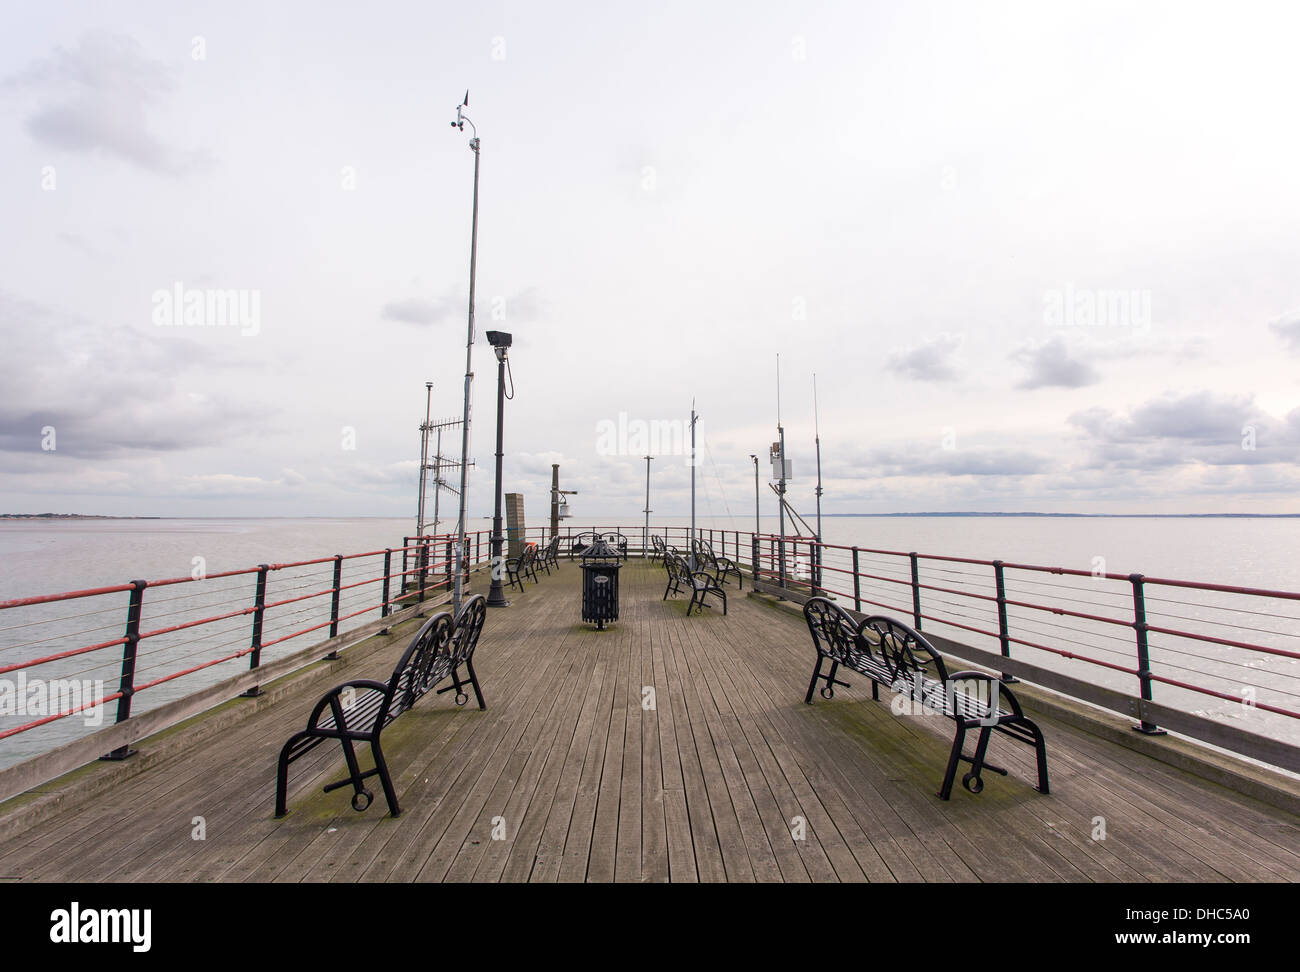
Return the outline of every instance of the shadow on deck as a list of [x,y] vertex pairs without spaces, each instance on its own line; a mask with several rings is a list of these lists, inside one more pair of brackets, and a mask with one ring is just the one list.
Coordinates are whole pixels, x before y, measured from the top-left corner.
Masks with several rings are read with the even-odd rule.
[[[290,816],[273,820],[274,764],[281,743],[303,724],[321,686],[304,687],[198,745],[164,758],[101,795],[68,806],[0,845],[0,879],[33,881],[1292,881],[1300,877],[1300,819],[1036,713],[1047,736],[1053,793],[1036,793],[1031,750],[995,737],[989,758],[1011,770],[1008,778],[988,774],[978,797],[957,788],[948,804],[935,797],[951,740],[951,723],[931,716],[895,717],[860,678],[830,701],[802,704],[814,656],[803,622],[732,592],[728,617],[711,609],[686,620],[685,597],[663,603],[663,570],[635,563],[623,569],[620,622],[601,632],[579,622],[579,569],[567,563],[488,618],[475,660],[489,709],[455,708],[448,695],[427,698],[384,733],[385,747],[404,813],[389,819],[381,798],[364,814],[349,809],[349,789],[323,795],[321,785],[344,774],[340,750],[325,746],[291,770]],[[416,623],[409,622],[399,638],[366,660],[366,675],[385,679]]]

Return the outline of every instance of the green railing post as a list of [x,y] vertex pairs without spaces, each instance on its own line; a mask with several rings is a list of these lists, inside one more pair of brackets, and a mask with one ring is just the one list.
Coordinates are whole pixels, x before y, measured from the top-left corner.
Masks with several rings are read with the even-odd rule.
[[[1133,591],[1134,613],[1133,627],[1135,628],[1141,700],[1152,701],[1152,682],[1149,656],[1148,627],[1145,608],[1144,585],[1144,575],[1136,573],[1129,575]],[[1167,732],[1144,717],[1144,713],[1140,712],[1140,724],[1132,727],[1136,730],[1149,735],[1162,735]]]
[[[121,723],[130,717],[131,702],[134,692],[134,677],[138,646],[143,594],[149,582],[135,579],[132,583],[128,606],[128,615],[124,634],[123,655],[118,691],[119,695],[115,723]],[[118,761],[123,760],[136,753],[127,743],[100,758],[105,760]]]
[[[995,574],[996,596],[998,615],[999,638],[1002,657],[1011,658],[1004,574],[1004,563],[1000,560],[994,560],[993,565]],[[1004,671],[1001,675],[1002,680],[1007,683],[1014,683],[1019,681]]]
[[918,554],[910,551],[909,555],[911,570],[911,582],[913,606],[913,613],[914,627],[918,632],[922,630],[918,560]]
[[[250,671],[260,667],[260,656],[265,605],[265,597],[269,565],[261,564],[258,568],[255,591],[255,601],[250,646],[251,650],[250,661]],[[254,685],[242,693],[242,697],[257,697],[263,694],[259,685]]]

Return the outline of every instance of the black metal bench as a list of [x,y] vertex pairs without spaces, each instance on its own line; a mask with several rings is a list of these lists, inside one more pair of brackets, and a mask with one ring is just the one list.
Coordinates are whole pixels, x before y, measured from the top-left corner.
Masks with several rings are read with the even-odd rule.
[[650,556],[650,562],[652,563],[664,557],[667,550],[667,546],[664,540],[657,535],[651,534],[650,539],[652,550]]
[[737,565],[730,558],[716,556],[709,542],[698,538],[695,542],[696,562],[698,567],[711,573],[715,581],[720,585],[725,585],[727,576],[734,573],[737,579],[738,589],[743,590],[742,575]]
[[505,565],[510,587],[518,585],[521,591],[523,590],[523,577],[530,577],[535,583],[539,582],[536,571],[538,555],[535,544],[527,544],[518,558],[506,558]]
[[[401,812],[380,742],[381,731],[449,676],[454,684],[436,690],[437,694],[455,690],[457,706],[467,703],[466,685],[472,687],[481,711],[486,708],[472,661],[487,611],[484,595],[475,595],[465,602],[455,620],[448,612],[440,612],[425,622],[405,650],[387,683],[362,678],[335,686],[314,706],[305,730],[294,734],[282,748],[278,760],[275,817],[283,817],[287,812],[286,802],[288,765],[330,739],[341,742],[349,776],[324,787],[325,793],[352,784],[352,807],[359,812],[368,808],[373,798],[363,781],[378,774],[391,815],[396,818]],[[363,772],[358,762],[354,744],[368,742],[375,766]],[[459,673],[463,665],[467,680]]]
[[[841,606],[824,597],[812,597],[805,603],[804,612],[818,655],[804,702],[811,704],[819,680],[825,683],[819,692],[825,699],[833,698],[835,685],[849,686],[835,677],[842,666],[872,679],[872,699],[879,699],[878,688],[882,683],[909,700],[920,711],[938,713],[954,721],[956,730],[939,796],[949,800],[959,761],[971,763],[971,771],[963,776],[963,786],[973,793],[981,793],[984,768],[1006,776],[1008,771],[985,762],[985,754],[993,730],[1036,748],[1039,792],[1050,792],[1044,736],[1036,724],[1025,716],[1016,697],[1004,682],[986,673],[967,670],[949,673],[941,655],[922,635],[905,624],[885,616],[870,616],[857,623]],[[973,757],[964,754],[965,734],[977,728],[980,732]],[[827,660],[831,665],[826,673],[822,669]]]
[[538,554],[538,563],[546,569],[549,577],[550,567],[559,568],[559,551],[560,537],[556,534]]
[[600,540],[603,540],[605,544],[615,549],[620,559],[626,562],[628,558],[628,541],[627,537],[619,532],[614,531],[598,535]]
[[683,587],[691,589],[692,595],[686,612],[688,617],[697,605],[702,609],[707,605],[705,601],[706,596],[712,595],[722,600],[724,616],[727,612],[727,597],[725,591],[710,574],[702,570],[692,571],[686,560],[679,554],[670,548],[667,552],[664,561],[668,576],[668,580],[663,600],[671,594],[675,596],[682,592]]
[[581,555],[582,551],[596,542],[600,535],[595,532],[588,531],[578,534],[570,539],[570,546],[568,552],[568,557],[571,561],[575,556]]

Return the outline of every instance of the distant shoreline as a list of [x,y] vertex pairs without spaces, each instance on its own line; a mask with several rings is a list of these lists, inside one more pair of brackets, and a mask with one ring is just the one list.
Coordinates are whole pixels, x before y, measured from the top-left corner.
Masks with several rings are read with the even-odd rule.
[[5,513],[0,515],[0,519],[25,520],[55,519],[62,520],[152,520],[165,519],[160,516],[122,516],[54,513],[26,514]]

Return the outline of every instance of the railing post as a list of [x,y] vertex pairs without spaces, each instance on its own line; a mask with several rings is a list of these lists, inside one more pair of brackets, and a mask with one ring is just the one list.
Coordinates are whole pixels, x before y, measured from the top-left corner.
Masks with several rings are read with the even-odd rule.
[[[134,580],[129,598],[127,622],[124,634],[123,657],[119,686],[119,694],[115,723],[120,723],[129,718],[132,698],[134,691],[134,678],[144,589],[149,585],[146,580]],[[120,761],[136,753],[127,743],[100,758],[105,760]]]
[[[334,562],[329,637],[334,638],[338,632],[338,624],[341,589],[343,555],[335,555]],[[330,661],[339,658],[338,650],[334,650],[324,657]]]
[[[391,613],[390,598],[391,559],[392,549],[386,548],[384,559],[384,572],[381,599],[381,619],[386,617]],[[389,629],[385,628],[379,633],[386,634]]]
[[[1133,587],[1134,614],[1134,627],[1136,635],[1139,680],[1141,698],[1145,701],[1152,701],[1152,691],[1148,636],[1148,627],[1145,608],[1144,585],[1144,575],[1135,573],[1128,576]],[[1134,729],[1148,735],[1163,735],[1167,732],[1146,719],[1145,713],[1139,711],[1140,724],[1133,726]]]
[[922,630],[918,560],[918,554],[910,551],[909,555],[911,571],[911,581],[913,605],[913,612],[914,628],[918,631]]
[[856,546],[852,548],[852,562],[854,594],[855,611],[861,613],[862,609],[860,585],[859,560],[859,550]]
[[[270,565],[262,564],[258,568],[255,591],[255,599],[251,638],[250,671],[260,667],[260,659],[267,579]],[[242,697],[254,698],[263,694],[260,685],[255,684],[242,693]]]
[[[996,596],[998,615],[999,638],[1002,657],[1011,658],[1004,574],[1004,562],[996,559],[993,564],[995,574]],[[1002,682],[1015,683],[1019,680],[1004,671],[1001,675]]]
[[402,556],[402,575],[400,589],[405,594],[408,581],[408,549],[410,545],[410,537],[403,537]]

